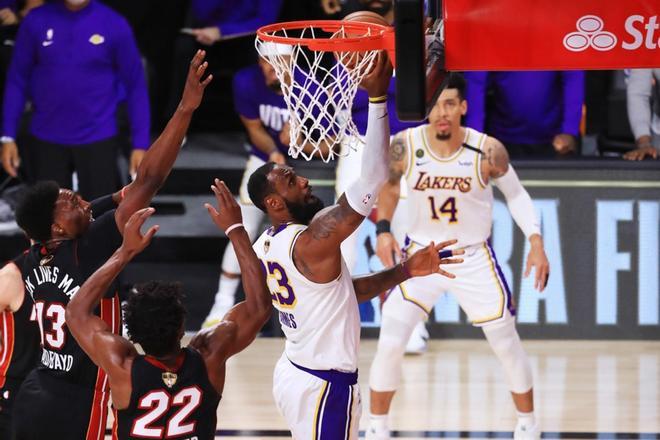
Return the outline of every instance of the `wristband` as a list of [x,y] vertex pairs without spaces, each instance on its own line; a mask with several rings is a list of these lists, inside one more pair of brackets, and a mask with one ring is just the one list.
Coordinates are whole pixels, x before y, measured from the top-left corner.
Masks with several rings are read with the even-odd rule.
[[369,102],[372,103],[383,103],[387,101],[387,95],[381,95],[383,96],[373,97],[369,97]]
[[235,223],[227,228],[225,231],[225,235],[228,236],[230,232],[237,228],[242,227],[243,227],[243,224],[241,223]]
[[376,222],[376,235],[378,235],[382,233],[390,233],[391,231],[390,226],[390,221],[385,219],[382,219]]

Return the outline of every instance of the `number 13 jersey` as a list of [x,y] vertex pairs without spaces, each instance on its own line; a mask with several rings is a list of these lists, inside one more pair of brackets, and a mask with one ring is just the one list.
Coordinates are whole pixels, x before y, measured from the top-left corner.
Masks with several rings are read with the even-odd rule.
[[274,307],[279,311],[279,321],[286,337],[285,352],[291,362],[304,367],[317,370],[337,370],[345,372],[356,372],[360,332],[360,321],[357,300],[350,274],[342,258],[342,269],[339,277],[330,282],[321,284],[310,281],[298,270],[293,261],[293,250],[297,239],[308,226],[297,224],[284,224],[276,228],[272,227],[263,233],[255,243],[253,247],[263,266]]
[[485,183],[481,175],[482,148],[487,135],[465,127],[465,138],[461,147],[451,157],[440,157],[431,150],[427,132],[427,124],[406,130],[404,134],[407,150],[407,162],[404,177],[406,182],[409,211],[407,230],[407,235],[411,240],[425,245],[431,241],[438,242],[453,239],[458,239],[457,248],[485,242],[491,234],[493,197],[491,185]]

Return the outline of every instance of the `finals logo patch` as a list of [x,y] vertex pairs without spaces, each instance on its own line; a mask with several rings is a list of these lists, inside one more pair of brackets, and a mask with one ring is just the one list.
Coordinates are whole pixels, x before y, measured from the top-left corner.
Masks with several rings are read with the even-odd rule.
[[162,375],[162,379],[164,383],[168,388],[172,388],[176,383],[178,379],[178,378],[177,374],[170,372],[163,372]]
[[104,43],[105,41],[104,37],[102,35],[98,34],[94,34],[89,38],[89,42],[93,44],[94,45],[99,45]]

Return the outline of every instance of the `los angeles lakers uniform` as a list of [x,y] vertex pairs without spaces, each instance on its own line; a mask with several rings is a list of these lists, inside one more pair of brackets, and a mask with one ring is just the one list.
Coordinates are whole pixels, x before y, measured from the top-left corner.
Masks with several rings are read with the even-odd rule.
[[[383,314],[396,314],[399,320],[417,320],[421,316],[426,317],[440,295],[446,292],[452,293],[473,324],[478,326],[506,319],[515,313],[509,289],[489,240],[492,224],[493,193],[491,185],[484,182],[481,172],[482,150],[486,135],[467,127],[463,146],[450,157],[439,157],[431,150],[427,135],[427,124],[405,131],[408,163],[404,177],[407,191],[409,213],[407,234],[403,248],[406,255],[411,255],[432,241],[436,243],[457,238],[456,248],[465,248],[464,263],[450,267],[450,271],[457,276],[454,280],[437,274],[407,280],[391,292],[383,307]],[[415,307],[404,307],[405,302]]]
[[254,248],[263,265],[274,306],[278,310],[280,323],[286,338],[285,351],[275,367],[273,392],[277,406],[287,421],[294,439],[357,439],[361,405],[360,392],[357,383],[357,360],[360,332],[360,323],[358,305],[350,275],[343,260],[340,277],[330,282],[321,284],[310,281],[298,271],[293,261],[293,250],[297,239],[308,226],[297,224],[286,224],[266,230],[255,243]]
[[186,347],[179,353],[177,368],[171,369],[150,356],[138,356],[134,359],[131,369],[131,394],[129,406],[122,410],[115,410],[115,424],[113,430],[113,439],[175,438],[205,440],[211,440],[215,438],[217,418],[217,407],[220,400],[220,396],[210,382],[203,358],[194,348]]

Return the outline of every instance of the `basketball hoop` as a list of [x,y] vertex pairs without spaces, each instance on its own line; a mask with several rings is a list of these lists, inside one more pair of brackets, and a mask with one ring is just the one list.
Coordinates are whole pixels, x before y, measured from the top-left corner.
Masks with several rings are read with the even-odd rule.
[[[358,142],[343,143],[350,147],[341,150],[342,142],[348,139],[359,139],[359,133],[352,119],[351,108],[360,82],[373,69],[378,51],[387,50],[390,54],[390,60],[394,60],[394,35],[391,27],[365,22],[321,20],[278,23],[262,27],[258,30],[255,45],[261,57],[274,66],[289,113],[289,127],[290,140],[289,155],[294,158],[301,156],[308,161],[318,154],[326,163],[340,155],[347,155],[350,148],[357,149]],[[333,53],[337,63],[328,62],[326,53]]]

